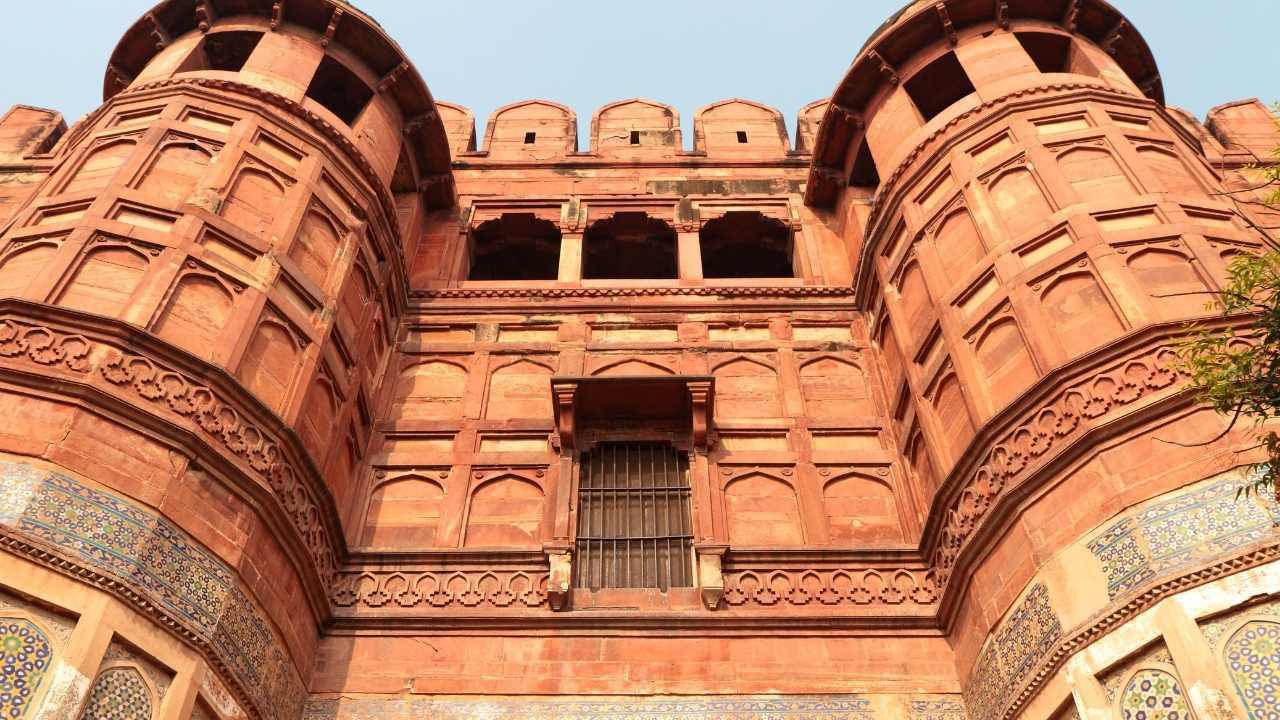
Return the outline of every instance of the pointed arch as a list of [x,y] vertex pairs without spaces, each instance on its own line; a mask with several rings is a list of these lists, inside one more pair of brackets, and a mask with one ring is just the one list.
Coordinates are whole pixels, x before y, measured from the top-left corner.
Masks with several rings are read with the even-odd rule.
[[811,416],[825,418],[871,416],[876,414],[868,384],[866,374],[860,365],[847,359],[830,355],[822,355],[805,361],[800,367],[800,382],[806,413]]
[[0,259],[0,297],[13,296],[21,296],[30,285],[36,275],[48,265],[57,253],[60,245],[43,242],[28,244],[9,253]]
[[1088,272],[1074,272],[1061,275],[1048,284],[1041,296],[1041,300],[1050,320],[1057,329],[1057,335],[1068,357],[1074,357],[1116,338],[1124,332],[1124,326],[1110,302],[1106,292],[1095,276]]
[[1081,145],[1066,150],[1057,156],[1059,166],[1069,183],[1074,187],[1081,202],[1114,202],[1118,199],[1133,196],[1136,192],[1135,187],[1112,152],[1104,147]]
[[411,474],[394,478],[377,486],[371,496],[362,537],[362,544],[373,547],[426,548],[435,546],[446,490],[440,483],[417,474]]
[[289,246],[288,256],[310,280],[324,291],[332,264],[337,255],[346,231],[333,217],[331,213],[317,202],[312,203],[305,213],[293,242]]
[[974,270],[985,255],[987,251],[968,208],[963,205],[959,205],[948,212],[939,223],[934,233],[934,238],[943,266],[952,282],[958,282]]
[[829,526],[832,545],[893,544],[905,542],[897,500],[890,486],[881,480],[859,473],[850,473],[832,478],[823,486],[823,495]]
[[138,668],[130,664],[109,666],[100,671],[90,691],[79,720],[112,720],[116,718],[129,718],[133,720],[151,720],[156,703],[153,690]]
[[452,419],[461,417],[467,378],[467,370],[463,365],[445,360],[433,359],[411,365],[401,371],[397,384],[390,417],[396,420]]
[[989,393],[994,405],[1003,407],[1035,381],[1038,374],[1017,321],[1011,315],[992,320],[982,330],[974,343],[974,352],[983,371]]
[[70,308],[109,317],[120,317],[128,306],[128,302],[140,284],[149,266],[149,260],[146,255],[128,246],[113,244],[92,249],[85,256],[59,297],[58,304]]
[[260,322],[253,335],[242,359],[237,374],[249,390],[275,412],[281,413],[290,392],[301,354],[301,349],[292,332],[281,322],[268,318]]
[[218,347],[217,340],[231,314],[234,303],[234,295],[216,277],[202,273],[189,273],[181,278],[175,286],[165,307],[154,325],[154,334],[202,358],[209,358]]
[[782,414],[779,400],[780,390],[776,370],[764,361],[754,358],[740,356],[718,363],[712,370],[716,384],[716,395],[715,412],[718,418],[757,418],[776,417]]
[[797,496],[793,487],[780,479],[761,472],[752,472],[733,479],[723,488],[730,544],[737,546],[794,546],[804,544],[804,536]]
[[1022,164],[1016,164],[991,176],[988,191],[996,212],[1003,222],[1010,236],[1016,238],[1039,224],[1054,212],[1046,194],[1030,169]]
[[657,362],[647,359],[627,358],[608,363],[592,371],[591,376],[628,376],[663,375],[675,375],[674,370]]
[[1181,319],[1200,316],[1215,312],[1207,307],[1211,300],[1217,300],[1208,284],[1198,271],[1193,258],[1171,249],[1157,247],[1138,250],[1127,255],[1126,264],[1151,299],[1162,319]]
[[330,451],[341,403],[334,383],[325,372],[318,372],[315,379],[303,400],[303,405],[297,422],[300,437],[316,462],[320,465]]
[[9,615],[0,616],[0,716],[22,718],[33,705],[36,698],[52,665],[54,653],[48,634],[33,621],[25,616]]
[[[1180,679],[1167,667],[1155,666],[1140,668],[1134,671],[1124,683],[1116,706],[1122,720],[1166,720],[1194,718]],[[1149,708],[1156,708],[1154,712],[1144,712]]]
[[85,157],[75,172],[62,189],[63,193],[91,192],[103,189],[110,184],[116,172],[128,159],[137,146],[136,138],[128,137],[105,141],[92,149]]
[[142,175],[137,189],[163,198],[172,203],[179,203],[188,199],[196,189],[201,178],[212,164],[215,156],[213,151],[197,143],[189,141],[169,141],[162,146]]
[[269,239],[277,211],[281,206],[287,191],[285,184],[264,168],[254,165],[246,165],[239,168],[221,209],[221,215],[228,221],[263,240]]
[[527,358],[519,358],[498,366],[491,372],[485,414],[486,419],[543,418],[548,419],[553,416],[550,386],[550,378],[554,371],[550,366]]
[[958,376],[953,372],[948,372],[938,383],[932,395],[932,404],[948,443],[952,461],[957,461],[967,448],[976,431],[967,406]]
[[487,480],[472,491],[468,509],[466,531],[464,544],[468,547],[535,547],[541,542],[541,523],[545,500],[543,490],[537,483],[512,473]]
[[1276,711],[1277,690],[1280,686],[1280,623],[1272,619],[1250,619],[1237,629],[1223,646],[1223,660],[1236,691],[1252,718],[1265,718]]

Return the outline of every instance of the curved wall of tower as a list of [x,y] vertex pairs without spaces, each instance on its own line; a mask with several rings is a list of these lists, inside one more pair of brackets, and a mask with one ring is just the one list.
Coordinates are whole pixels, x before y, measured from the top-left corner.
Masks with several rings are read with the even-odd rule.
[[363,12],[339,0],[166,0],[126,31],[106,71],[103,106],[67,130],[57,113],[19,105],[0,118],[0,412],[0,672],[0,711],[7,717],[265,718],[798,717],[969,719],[1112,717],[1149,702],[1190,717],[1262,717],[1273,706],[1280,593],[1275,501],[1236,494],[1258,452],[1250,435],[1194,402],[1174,354],[1186,322],[1244,324],[1205,308],[1233,256],[1263,250],[1276,221],[1228,191],[1249,187],[1247,164],[1280,142],[1272,115],[1256,100],[1216,107],[1205,124],[1166,104],[1154,58],[1126,19],[1101,0],[952,0],[910,3],[874,33],[832,95],[801,110],[793,143],[776,109],[733,98],[697,110],[687,151],[675,107],[636,97],[596,109],[581,149],[573,110],[540,98],[499,107],[479,136],[468,108],[434,100],[401,49]]

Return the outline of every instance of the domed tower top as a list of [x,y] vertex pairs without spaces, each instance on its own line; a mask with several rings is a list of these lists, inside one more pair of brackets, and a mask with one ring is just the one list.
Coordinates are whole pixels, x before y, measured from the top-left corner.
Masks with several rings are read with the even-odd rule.
[[[1105,0],[914,0],[896,12],[871,35],[838,85],[816,140],[806,200],[810,205],[831,205],[842,186],[857,185],[874,188],[881,176],[891,171],[917,129],[940,127],[974,106],[1026,87],[1031,75],[1078,76],[1034,79],[1039,83],[1081,82],[1080,76],[1163,104],[1163,86],[1154,57],[1145,41],[1131,23]],[[894,126],[890,133],[876,132],[877,123]]]
[[[422,191],[429,207],[452,204],[453,193],[448,142],[429,88],[397,43],[370,17],[349,2],[335,0],[163,0],[132,25],[114,49],[104,79],[104,101],[127,89],[158,82],[180,74],[238,83],[296,103],[351,140],[389,185],[394,174],[401,191],[412,185]],[[401,135],[414,163],[408,169],[401,153]],[[377,104],[369,101],[377,95],[384,99]]]

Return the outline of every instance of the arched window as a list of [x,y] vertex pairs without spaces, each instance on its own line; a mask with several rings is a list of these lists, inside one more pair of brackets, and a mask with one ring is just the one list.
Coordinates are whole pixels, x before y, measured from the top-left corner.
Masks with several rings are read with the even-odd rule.
[[560,229],[552,222],[540,219],[531,213],[505,213],[500,218],[483,222],[472,233],[470,270],[468,280],[554,280],[558,277],[561,237]]
[[792,232],[783,222],[766,217],[758,212],[728,212],[722,217],[707,222],[701,229],[700,240],[703,273],[705,278],[770,278],[795,276],[792,261]]
[[592,224],[584,235],[583,279],[673,279],[677,277],[676,232],[670,225],[645,213],[623,212]]

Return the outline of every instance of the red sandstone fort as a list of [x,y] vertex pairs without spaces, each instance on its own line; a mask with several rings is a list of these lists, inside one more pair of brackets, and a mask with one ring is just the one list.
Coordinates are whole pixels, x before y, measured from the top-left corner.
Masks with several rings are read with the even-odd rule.
[[673,107],[635,98],[597,108],[579,146],[579,118],[547,99],[508,104],[478,127],[467,108],[436,100],[401,50],[370,16],[340,0],[164,0],[125,32],[106,67],[103,105],[68,129],[57,112],[16,105],[0,121],[0,718],[165,720],[656,719],[1152,720],[1277,718],[1280,689],[1280,508],[1268,497],[1238,497],[1255,440],[1190,397],[1173,349],[1190,318],[1214,327],[1247,322],[1205,309],[1232,256],[1263,250],[1279,222],[1257,203],[1246,168],[1280,144],[1274,117],[1255,99],[1219,106],[1203,122],[1164,103],[1160,72],[1138,30],[1104,0],[923,0],[904,7],[868,40],[831,96],[803,108],[790,138],[776,109],[733,98],[696,111],[690,151]]

